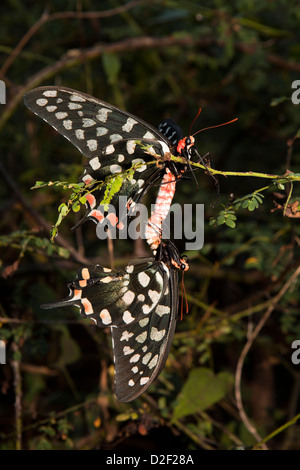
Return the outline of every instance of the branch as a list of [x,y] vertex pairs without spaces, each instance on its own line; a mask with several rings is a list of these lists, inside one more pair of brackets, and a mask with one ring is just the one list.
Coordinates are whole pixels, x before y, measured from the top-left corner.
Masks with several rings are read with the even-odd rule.
[[249,431],[255,438],[259,442],[261,442],[261,447],[266,448],[265,444],[262,440],[253,424],[250,421],[244,409],[242,401],[241,392],[241,381],[243,365],[246,357],[256,337],[267,321],[276,306],[280,300],[285,294],[300,274],[300,265],[297,268],[284,285],[277,295],[272,298],[271,304],[263,316],[250,336],[242,351],[237,364],[235,380],[235,393],[237,405],[241,418],[244,424]]
[[17,45],[5,62],[0,70],[0,78],[4,77],[9,69],[20,53],[29,41],[46,22],[55,21],[63,19],[92,19],[107,18],[124,12],[128,10],[142,2],[141,0],[133,0],[124,5],[108,10],[97,12],[77,12],[69,11],[49,14],[46,10],[42,15],[37,22],[32,25],[32,26],[22,38]]
[[[6,170],[1,161],[0,164],[0,171],[2,174],[6,183],[9,187],[15,194],[23,207],[31,216],[43,229],[49,233],[52,226],[39,215],[33,208],[23,195],[17,185],[14,181],[11,176]],[[68,250],[74,259],[82,264],[90,264],[89,260],[86,258],[72,247],[65,238],[60,235],[56,236],[56,242],[60,245]]]

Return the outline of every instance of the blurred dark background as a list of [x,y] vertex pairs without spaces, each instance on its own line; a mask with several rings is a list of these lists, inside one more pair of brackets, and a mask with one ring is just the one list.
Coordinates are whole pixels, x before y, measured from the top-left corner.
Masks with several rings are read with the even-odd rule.
[[[7,364],[0,366],[0,448],[5,449],[152,449],[214,449],[251,448],[271,433],[275,435],[265,445],[271,449],[299,449],[299,365],[291,363],[292,342],[300,337],[299,316],[299,264],[298,183],[277,187],[271,180],[256,176],[219,176],[220,196],[211,177],[201,169],[196,172],[199,190],[188,180],[178,184],[174,202],[205,204],[205,242],[202,250],[190,253],[190,270],[184,277],[190,312],[178,322],[172,348],[164,371],[146,393],[129,404],[118,403],[112,392],[113,370],[109,332],[98,329],[79,317],[77,309],[40,310],[40,304],[67,296],[66,284],[73,279],[82,259],[108,266],[112,259],[117,267],[147,248],[129,241],[115,241],[113,248],[96,237],[94,224],[88,223],[74,233],[70,229],[81,216],[72,212],[59,227],[59,237],[53,245],[49,240],[49,230],[56,221],[60,204],[68,200],[71,192],[52,187],[31,190],[36,181],[78,181],[86,160],[69,142],[24,107],[23,96],[28,89],[44,85],[62,85],[85,92],[118,106],[156,126],[163,118],[170,117],[180,125],[186,136],[200,106],[202,111],[191,132],[239,117],[234,124],[200,133],[196,136],[198,150],[203,155],[209,151],[213,167],[224,172],[251,172],[284,175],[287,170],[300,173],[299,106],[291,101],[293,81],[300,79],[299,2],[285,0],[262,2],[247,0],[229,3],[222,0],[197,2],[190,0],[108,1],[87,1],[7,1],[0,5],[0,78],[6,84],[6,105],[0,104],[0,153],[1,267],[0,338],[6,342]],[[262,188],[264,200],[255,210],[239,207],[234,227],[220,223],[219,214],[236,200]],[[145,199],[153,204],[156,187]],[[184,242],[177,241],[179,248],[184,251]]]

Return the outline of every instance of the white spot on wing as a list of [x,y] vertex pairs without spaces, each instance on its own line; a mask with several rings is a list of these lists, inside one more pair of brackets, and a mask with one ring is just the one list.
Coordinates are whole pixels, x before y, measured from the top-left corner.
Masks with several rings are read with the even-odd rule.
[[131,363],[135,363],[139,361],[140,357],[140,354],[135,354],[135,355],[131,357],[129,362]]
[[107,128],[103,127],[97,127],[96,130],[96,135],[98,136],[102,136],[107,134],[108,130]]
[[73,103],[71,102],[69,103],[68,104],[68,108],[71,110],[77,110],[82,108],[82,105],[77,103]]
[[134,265],[128,265],[126,268],[126,272],[130,274],[131,273],[134,271]]
[[63,123],[64,128],[67,130],[71,130],[72,128],[72,121],[70,120],[64,120]]
[[103,323],[103,324],[107,325],[111,323],[112,321],[109,311],[107,309],[103,309],[100,313],[99,315]]
[[149,352],[146,354],[145,355],[142,360],[142,363],[146,365],[150,361],[152,354],[153,353]]
[[120,336],[120,341],[128,341],[133,335],[133,333],[132,332],[128,332],[126,329],[122,334],[121,338]]
[[126,292],[127,293],[123,295],[122,299],[124,303],[124,304],[129,305],[133,302],[135,296],[133,291],[129,290]]
[[162,316],[166,314],[169,314],[170,312],[170,308],[169,306],[159,305],[158,305],[155,311],[156,314],[160,316]]
[[84,102],[87,100],[78,94],[74,93],[72,95],[71,93],[70,100],[73,102]]
[[96,170],[100,168],[101,166],[101,164],[98,157],[96,157],[92,158],[89,162],[89,163],[93,170]]
[[142,328],[146,326],[148,324],[149,320],[149,318],[147,317],[142,319],[138,322],[139,324]]
[[157,353],[151,360],[148,365],[148,368],[151,369],[155,367],[158,361],[158,357],[159,357]]
[[128,142],[127,140],[126,147],[127,151],[129,154],[133,154],[135,152],[136,144],[134,140],[129,140]]
[[99,109],[97,114],[96,117],[99,121],[104,122],[106,122],[108,118],[108,114],[112,112],[112,110],[103,107]]
[[154,134],[149,131],[148,131],[144,134],[143,138],[146,139],[151,139],[149,140],[155,139],[155,138]]
[[57,95],[57,90],[47,90],[43,92],[43,95],[47,97],[56,97]]
[[56,118],[60,120],[63,119],[69,115],[65,112],[58,112],[56,113],[55,114]]
[[159,330],[155,327],[152,327],[151,330],[150,334],[150,338],[155,341],[161,341],[162,339],[165,335],[165,329]]
[[110,137],[110,141],[112,142],[116,142],[120,140],[122,140],[122,136],[119,134],[111,134]]
[[50,106],[46,106],[47,111],[50,112],[54,112],[57,108],[57,106],[53,105],[48,105]]
[[93,151],[97,150],[98,145],[97,140],[93,139],[91,139],[87,141],[87,146],[88,146],[90,151]]
[[99,281],[102,283],[108,283],[112,281],[114,279],[110,276],[107,276],[103,278]]
[[112,174],[117,173],[123,172],[122,171],[122,169],[120,165],[115,164],[110,166],[110,171]]
[[123,351],[124,355],[128,355],[133,353],[134,351],[134,349],[133,349],[128,346],[124,346],[123,349]]
[[126,132],[131,132],[132,129],[135,124],[137,124],[137,121],[130,117],[129,117],[126,122],[122,127],[122,130]]
[[148,377],[144,377],[140,379],[140,385],[144,385],[151,379]]
[[147,332],[145,331],[139,335],[135,338],[138,343],[144,343],[146,341],[147,337]]
[[130,322],[134,321],[134,318],[129,311],[125,311],[123,315],[123,321],[127,324],[132,323]]
[[115,148],[114,145],[110,144],[112,145],[108,145],[105,149],[105,154],[108,155],[109,155],[115,152]]
[[149,284],[150,280],[150,277],[144,272],[140,272],[138,275],[138,279],[140,283],[143,287],[145,287]]
[[41,107],[46,106],[44,105],[48,104],[48,100],[43,98],[38,99],[36,100],[36,104]]
[[91,127],[95,125],[96,123],[97,122],[92,119],[88,118],[84,118],[83,117],[82,122],[83,127]]

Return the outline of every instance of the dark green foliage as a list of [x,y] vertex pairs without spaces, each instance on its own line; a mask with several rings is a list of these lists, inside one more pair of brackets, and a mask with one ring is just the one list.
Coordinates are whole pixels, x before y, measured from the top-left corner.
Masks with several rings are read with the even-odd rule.
[[[299,2],[224,1],[156,0],[147,2],[81,1],[82,12],[95,12],[92,18],[77,15],[79,2],[50,2],[46,13],[44,3],[16,0],[1,6],[0,52],[1,78],[7,85],[7,105],[0,104],[0,145],[1,269],[0,340],[6,341],[7,365],[0,365],[0,449],[114,449],[142,442],[143,448],[171,448],[194,449],[230,449],[255,445],[264,438],[269,449],[300,449],[297,421],[300,413],[297,394],[300,365],[293,365],[291,343],[300,338],[299,315],[300,293],[299,278],[299,190],[300,168],[299,117],[300,107],[291,101],[293,81],[300,79]],[[172,117],[187,134],[200,106],[202,111],[191,132],[239,117],[236,123],[197,134],[196,139],[200,155],[210,152],[212,173],[219,175],[220,197],[207,170],[194,168],[200,191],[191,179],[178,183],[174,203],[205,203],[205,242],[202,250],[188,253],[191,267],[184,277],[190,312],[177,325],[173,346],[163,373],[142,397],[128,404],[119,404],[112,393],[113,373],[109,332],[90,326],[73,308],[42,311],[39,305],[66,297],[68,282],[74,279],[77,267],[88,262],[105,266],[125,264],[141,246],[129,240],[117,240],[113,248],[96,237],[94,224],[88,223],[74,233],[70,229],[82,218],[85,195],[78,181],[87,160],[67,141],[26,109],[21,98],[30,87],[55,84],[81,90],[129,111],[156,126],[163,118]],[[104,202],[108,204],[121,182],[118,175],[107,182]],[[156,439],[156,432],[169,428],[169,441]],[[242,411],[249,417],[260,436],[251,434]],[[156,187],[146,196],[147,203],[154,203]],[[234,386],[238,382],[243,411]],[[246,344],[250,347],[243,359],[241,354]],[[175,242],[184,251],[184,239]],[[132,178],[132,170],[121,177]]]

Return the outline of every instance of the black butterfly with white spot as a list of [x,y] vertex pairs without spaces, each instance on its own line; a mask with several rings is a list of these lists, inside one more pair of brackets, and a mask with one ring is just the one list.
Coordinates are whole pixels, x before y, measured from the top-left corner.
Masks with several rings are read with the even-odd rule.
[[186,271],[188,267],[187,261],[181,258],[175,246],[170,241],[167,245],[162,243],[156,258],[143,258],[130,262],[125,269],[118,272],[99,266],[85,266],[78,271],[76,280],[69,284],[70,295],[64,300],[42,306],[44,308],[54,308],[63,306],[74,305],[80,307],[82,317],[89,317],[100,327],[111,327],[112,341],[115,369],[115,393],[119,401],[126,402],[133,400],[143,393],[160,373],[166,361],[172,341],[177,320],[179,299],[178,282],[178,270]]
[[98,209],[104,199],[106,187],[94,191],[93,181],[105,181],[107,176],[116,175],[125,172],[134,166],[135,170],[134,176],[124,177],[121,185],[110,198],[110,204],[116,209],[117,217],[109,222],[113,225],[122,230],[122,218],[118,212],[118,204],[120,195],[128,197],[128,202],[123,217],[128,217],[149,187],[162,179],[167,167],[177,181],[187,169],[186,164],[176,163],[169,159],[171,154],[185,157],[188,162],[194,152],[201,158],[194,146],[195,140],[193,136],[187,137],[183,139],[181,129],[171,120],[167,119],[160,124],[158,130],[142,120],[105,102],[81,92],[68,88],[56,86],[47,86],[30,90],[23,99],[27,107],[44,120],[65,137],[83,153],[89,160],[81,180],[92,190],[87,197],[87,214],[77,226],[86,220],[91,219],[97,223],[107,222],[104,216],[104,211]]

